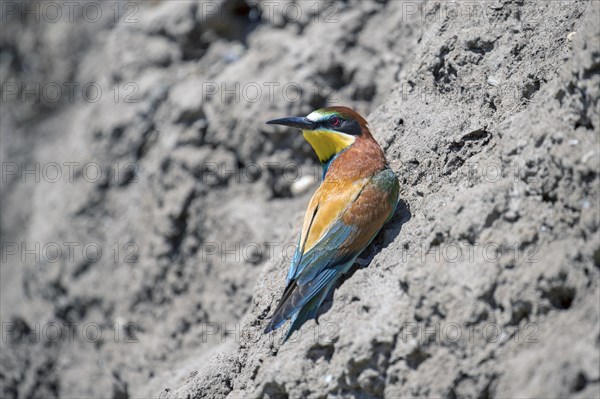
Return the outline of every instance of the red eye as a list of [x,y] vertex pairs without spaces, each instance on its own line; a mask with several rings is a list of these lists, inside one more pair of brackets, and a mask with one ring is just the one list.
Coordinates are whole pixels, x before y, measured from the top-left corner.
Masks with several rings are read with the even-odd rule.
[[335,116],[332,116],[330,119],[330,125],[334,127],[339,127],[341,125],[341,121],[339,117]]

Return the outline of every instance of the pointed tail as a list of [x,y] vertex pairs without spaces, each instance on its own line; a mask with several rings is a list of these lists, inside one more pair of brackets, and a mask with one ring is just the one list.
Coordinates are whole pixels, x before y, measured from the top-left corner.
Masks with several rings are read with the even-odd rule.
[[[307,315],[300,318],[306,320],[309,310],[319,301],[311,301],[316,297],[321,297],[321,292],[330,286],[331,283],[336,280],[339,275],[339,271],[334,269],[327,269],[322,272],[314,279],[303,285],[298,285],[296,280],[290,282],[286,288],[278,305],[271,319],[264,332],[267,333],[278,328],[287,320],[299,315],[304,308]],[[294,321],[299,321],[297,316]]]
[[317,293],[314,297],[301,308],[297,314],[292,317],[292,322],[286,334],[282,343],[285,343],[295,330],[299,330],[302,325],[308,320],[315,318],[322,303],[327,296],[331,288],[335,282],[335,279],[334,279]]

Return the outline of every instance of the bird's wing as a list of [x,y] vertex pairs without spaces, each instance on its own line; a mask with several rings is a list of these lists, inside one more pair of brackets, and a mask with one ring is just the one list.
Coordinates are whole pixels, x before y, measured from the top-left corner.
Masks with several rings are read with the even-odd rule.
[[286,279],[286,285],[294,278],[297,267],[302,257],[301,242],[301,236],[298,241],[298,243],[295,249],[294,253]]
[[299,285],[303,285],[312,280],[324,269],[334,268],[355,258],[367,247],[383,225],[392,215],[396,208],[398,197],[398,182],[394,173],[388,168],[371,177],[356,196],[340,214],[338,218],[328,226],[325,234],[310,249],[305,250],[297,268],[296,279]]
[[288,284],[267,330],[276,328],[293,315],[324,287],[340,274],[347,270],[340,270],[347,266],[366,248],[386,221],[393,213],[396,207],[398,196],[398,182],[392,171],[387,169],[369,178],[350,184],[342,182],[325,182],[314,195],[308,208],[298,249],[302,255],[296,257],[288,274]]
[[298,268],[304,255],[316,245],[321,237],[340,219],[341,215],[346,209],[357,197],[371,178],[365,178],[352,183],[336,180],[330,181],[326,180],[319,187],[313,196],[309,204],[305,214],[302,230],[287,276],[287,283],[296,278],[302,270]]

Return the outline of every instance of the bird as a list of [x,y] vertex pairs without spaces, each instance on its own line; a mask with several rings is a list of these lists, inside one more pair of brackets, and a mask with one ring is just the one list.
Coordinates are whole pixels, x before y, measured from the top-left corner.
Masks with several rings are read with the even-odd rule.
[[277,329],[291,319],[291,324],[284,338],[283,343],[309,319],[315,319],[318,325],[318,309],[338,279],[348,272],[359,255],[367,248],[383,226],[394,215],[399,199],[399,183],[396,175],[389,166],[382,149],[370,132],[367,121],[351,108],[343,106],[330,106],[313,111],[305,117],[288,117],[267,121],[271,125],[281,125],[301,129],[303,136],[314,149],[323,169],[321,182],[311,199],[305,214],[298,242],[286,278],[286,286],[279,302],[264,331],[265,334]]

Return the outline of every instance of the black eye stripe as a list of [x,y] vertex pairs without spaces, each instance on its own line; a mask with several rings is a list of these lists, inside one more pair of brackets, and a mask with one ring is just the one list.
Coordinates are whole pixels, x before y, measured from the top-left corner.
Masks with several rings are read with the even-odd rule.
[[[339,127],[343,125],[345,121],[345,120],[335,115],[329,117],[318,122],[318,126],[329,127],[333,126],[335,127]],[[332,123],[335,117],[338,121],[338,122],[337,126]]]
[[[357,136],[361,134],[361,128],[359,124],[355,120],[349,119],[351,120],[344,119],[336,115],[332,115],[316,123],[321,127],[338,131],[344,133],[352,135]],[[332,124],[332,118],[337,118],[339,122],[336,126]]]

